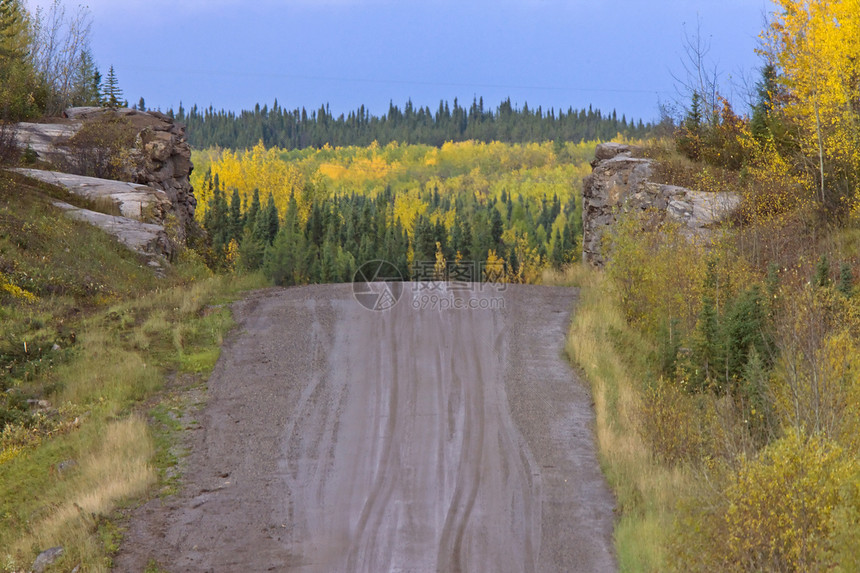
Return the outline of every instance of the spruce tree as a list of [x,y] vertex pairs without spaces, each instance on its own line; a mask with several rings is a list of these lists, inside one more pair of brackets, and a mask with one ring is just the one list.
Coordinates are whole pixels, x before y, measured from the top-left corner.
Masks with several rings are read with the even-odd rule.
[[231,197],[229,209],[229,238],[237,240],[237,243],[242,237],[242,231],[244,227],[244,223],[242,215],[241,202],[238,189],[234,188]]
[[818,261],[812,283],[817,287],[825,287],[830,284],[830,280],[829,276],[830,272],[830,263],[826,254],[820,257]]
[[[267,201],[265,214],[266,234],[266,242],[271,243],[277,235],[279,231],[279,227],[280,223],[279,218],[279,214],[272,195],[273,194],[269,194]],[[290,203],[290,207],[294,207],[295,216],[297,217],[297,204],[294,198],[291,195]]]
[[259,193],[259,189],[255,188],[252,195],[252,199],[244,218],[244,223],[246,228],[250,228],[252,230],[255,228],[258,216],[261,211],[261,205]]
[[102,100],[102,104],[106,107],[114,108],[123,107],[127,103],[122,99],[123,91],[119,86],[118,79],[113,65],[111,65],[107,76],[105,80],[104,90]]
[[853,295],[853,276],[850,265],[846,263],[843,263],[840,268],[840,276],[837,288],[839,292],[849,299]]

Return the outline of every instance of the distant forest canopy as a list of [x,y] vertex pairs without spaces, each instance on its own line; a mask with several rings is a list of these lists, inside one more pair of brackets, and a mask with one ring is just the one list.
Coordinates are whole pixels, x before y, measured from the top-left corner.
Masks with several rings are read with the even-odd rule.
[[618,116],[615,110],[606,114],[597,109],[544,110],[540,107],[533,109],[526,104],[521,108],[514,106],[509,97],[494,110],[486,109],[482,98],[475,98],[469,107],[462,107],[455,97],[453,105],[442,100],[434,114],[429,107],[417,107],[409,100],[402,109],[391,103],[388,112],[380,116],[372,115],[364,105],[346,115],[334,116],[327,105],[309,113],[305,108],[288,110],[275,101],[271,108],[257,104],[254,109],[238,113],[213,108],[199,109],[196,105],[185,111],[181,103],[178,110],[168,112],[187,125],[189,141],[196,148],[250,149],[261,141],[268,147],[287,149],[358,146],[367,146],[375,141],[384,146],[392,142],[422,144],[440,147],[443,143],[467,141],[517,143],[556,141],[573,142],[608,140],[620,135],[629,138],[643,138],[651,132],[653,125]]
[[396,144],[293,150],[265,147],[260,143],[248,150],[210,149],[194,151],[192,180],[199,201],[196,215],[207,233],[198,249],[210,267],[217,270],[261,270],[278,285],[350,281],[362,263],[379,259],[391,262],[405,279],[420,280],[439,279],[536,283],[546,267],[560,268],[576,259],[581,250],[582,212],[574,183],[589,173],[596,144],[556,142],[519,144],[469,142],[446,143],[441,146]]

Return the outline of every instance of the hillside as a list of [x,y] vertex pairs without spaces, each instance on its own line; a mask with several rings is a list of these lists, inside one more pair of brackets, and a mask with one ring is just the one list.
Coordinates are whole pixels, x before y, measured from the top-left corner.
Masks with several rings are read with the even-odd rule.
[[215,277],[188,251],[156,275],[146,259],[94,226],[65,216],[55,202],[73,203],[84,209],[100,206],[56,187],[0,170],[0,446],[0,556],[5,571],[27,569],[41,550],[60,545],[66,549],[57,566],[69,570],[80,563],[93,570],[105,570],[116,538],[115,508],[144,493],[177,459],[168,450],[173,440],[146,422],[164,413],[164,389],[193,385],[214,365],[221,337],[231,323],[229,313],[219,308],[206,309],[234,291],[236,282]]

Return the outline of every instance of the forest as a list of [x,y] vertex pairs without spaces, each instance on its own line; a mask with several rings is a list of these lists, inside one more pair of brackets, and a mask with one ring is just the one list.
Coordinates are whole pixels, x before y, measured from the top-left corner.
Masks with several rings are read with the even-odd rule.
[[450,142],[438,147],[392,143],[380,146],[288,150],[258,145],[246,151],[215,150],[196,151],[194,183],[199,203],[197,214],[206,236],[202,251],[210,267],[221,270],[261,270],[278,285],[350,281],[357,267],[371,260],[385,260],[396,266],[404,279],[424,280],[456,277],[460,280],[522,282],[536,282],[545,266],[560,268],[578,258],[582,214],[574,183],[587,173],[594,144],[551,143],[518,145],[501,143]]
[[[436,111],[407,102],[402,109],[391,103],[388,112],[380,116],[373,115],[363,106],[345,115],[334,116],[326,104],[316,110],[286,109],[275,100],[271,108],[257,104],[254,109],[238,113],[211,108],[200,109],[195,105],[186,111],[181,104],[178,110],[167,112],[188,125],[189,142],[197,148],[249,149],[261,141],[266,146],[286,149],[319,148],[327,144],[333,147],[367,146],[375,141],[383,146],[393,142],[422,144],[439,147],[445,143],[466,141],[518,143],[555,141],[572,142],[607,140],[620,135],[632,138],[642,138],[651,132],[653,126],[616,113],[603,113],[598,109],[543,110],[540,106],[532,110],[526,102],[520,109],[507,98],[494,110],[485,107],[483,98],[475,98],[467,108],[454,99],[453,106],[446,101],[440,102]],[[136,106],[145,108],[145,102],[141,100]]]

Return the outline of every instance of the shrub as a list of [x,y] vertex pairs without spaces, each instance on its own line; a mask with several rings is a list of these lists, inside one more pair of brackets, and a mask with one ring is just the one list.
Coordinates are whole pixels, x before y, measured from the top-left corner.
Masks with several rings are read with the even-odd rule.
[[107,179],[123,180],[128,178],[129,164],[134,159],[131,151],[134,147],[137,131],[128,119],[114,115],[108,114],[98,119],[85,123],[78,132],[62,146],[68,151],[65,168],[70,173]]
[[20,150],[16,138],[17,129],[14,124],[0,120],[0,165],[14,163],[18,158],[20,154]]
[[683,571],[716,571],[797,572],[832,570],[836,564],[835,557],[845,551],[846,535],[856,549],[858,531],[848,532],[840,519],[847,514],[857,517],[858,501],[857,463],[836,443],[820,434],[809,436],[798,430],[790,430],[784,437],[772,443],[756,457],[739,457],[736,470],[729,475],[723,495],[713,497],[709,503],[697,502],[697,508],[678,521],[673,554],[674,568]]
[[632,213],[621,214],[611,237],[611,258],[607,268],[608,275],[619,290],[622,307],[629,322],[643,328],[646,333],[654,334],[662,322],[669,328],[678,328],[680,333],[688,333],[694,328],[699,311],[705,270],[702,246],[685,238],[678,224],[670,222],[659,224],[654,220],[655,213]]
[[662,379],[644,391],[641,404],[641,433],[658,459],[670,465],[698,458],[701,454],[704,441],[703,424],[703,417],[696,404],[697,397],[692,395],[673,382]]

